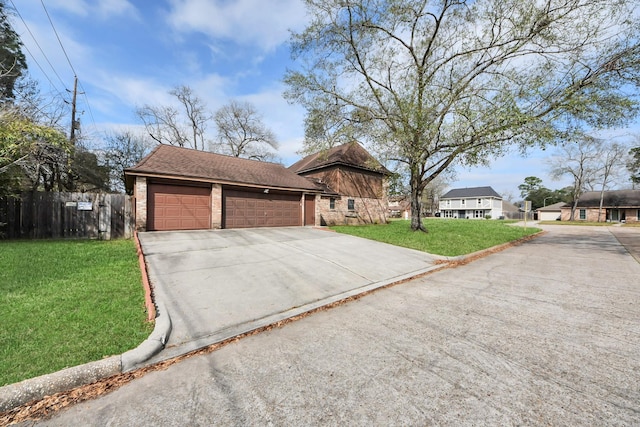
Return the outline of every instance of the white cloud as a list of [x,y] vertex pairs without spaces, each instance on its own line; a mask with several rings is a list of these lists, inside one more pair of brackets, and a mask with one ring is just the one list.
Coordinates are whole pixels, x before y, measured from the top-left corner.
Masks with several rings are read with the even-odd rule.
[[135,7],[127,0],[103,0],[98,2],[97,9],[99,13],[103,18],[107,18],[126,15],[130,17],[137,17],[137,11]]
[[255,45],[265,50],[270,50],[288,40],[288,29],[299,29],[305,22],[305,8],[300,0],[237,0],[233,1],[215,0],[172,0],[172,9],[168,18],[169,24],[179,32],[201,32],[215,38],[221,38],[233,40],[242,45]]
[[[46,7],[49,12],[58,11],[66,12],[75,15],[85,17],[90,15],[95,16],[101,19],[108,19],[113,17],[126,15],[131,16],[137,16],[137,11],[134,5],[128,0],[100,0],[96,1],[80,0],[47,0]],[[35,4],[37,0],[26,0],[32,4],[32,7],[41,6],[39,1]]]

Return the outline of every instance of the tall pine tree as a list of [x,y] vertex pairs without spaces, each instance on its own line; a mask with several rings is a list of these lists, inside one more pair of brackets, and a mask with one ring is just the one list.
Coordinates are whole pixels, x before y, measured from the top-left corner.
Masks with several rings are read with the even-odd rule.
[[22,43],[19,36],[12,27],[4,0],[0,0],[0,101],[5,102],[13,100],[15,96],[14,89],[17,81],[24,73],[27,69],[27,65],[25,57],[22,51]]

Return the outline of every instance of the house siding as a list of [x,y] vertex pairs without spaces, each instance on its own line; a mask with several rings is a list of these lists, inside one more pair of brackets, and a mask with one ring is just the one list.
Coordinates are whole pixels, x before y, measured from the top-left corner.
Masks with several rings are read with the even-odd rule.
[[[329,187],[338,194],[336,197],[326,196],[316,199],[316,224],[323,225],[385,223],[387,219],[387,199],[386,192],[387,180],[381,174],[341,165],[336,165],[314,171],[300,174],[302,176],[318,180]],[[348,199],[354,200],[354,210],[348,210]],[[334,199],[334,209],[330,208],[330,199]]]
[[[469,198],[445,199],[441,199],[439,203],[439,208],[442,217],[453,218],[460,218],[460,211],[464,211],[465,218],[471,218],[484,219],[488,214],[493,219],[498,219],[502,215],[502,200],[491,197],[467,197]],[[482,213],[478,218],[475,211],[482,211]]]
[[384,180],[381,174],[343,166],[332,166],[321,170],[300,174],[303,176],[316,179],[325,184],[340,195],[346,195],[366,199],[382,198],[384,195]]

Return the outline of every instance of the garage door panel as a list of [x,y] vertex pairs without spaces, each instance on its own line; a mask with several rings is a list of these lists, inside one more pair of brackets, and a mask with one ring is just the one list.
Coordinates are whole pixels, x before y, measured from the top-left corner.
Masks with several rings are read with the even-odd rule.
[[195,187],[166,184],[151,183],[148,188],[149,211],[148,230],[173,230],[206,229],[211,228],[211,191],[209,187]]
[[233,190],[223,190],[224,228],[237,228],[283,226],[301,226],[301,215],[300,196],[296,194],[284,194],[262,193]]

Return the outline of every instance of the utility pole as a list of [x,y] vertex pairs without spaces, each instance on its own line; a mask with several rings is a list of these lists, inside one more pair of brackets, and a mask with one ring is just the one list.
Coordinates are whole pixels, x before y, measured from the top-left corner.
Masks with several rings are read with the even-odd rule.
[[79,128],[78,124],[76,120],[76,109],[77,89],[77,85],[78,81],[77,76],[74,76],[74,86],[72,98],[72,112],[71,119],[70,140],[71,146],[75,146],[75,129]]
[[78,80],[76,75],[74,75],[74,86],[71,105],[72,106],[71,119],[71,124],[70,135],[69,139],[71,147],[71,154],[67,158],[67,169],[66,184],[65,186],[67,190],[74,190],[74,180],[72,170],[73,154],[74,156],[75,150],[76,138],[75,131],[80,129],[79,124],[76,119],[76,110],[77,92],[77,88]]

